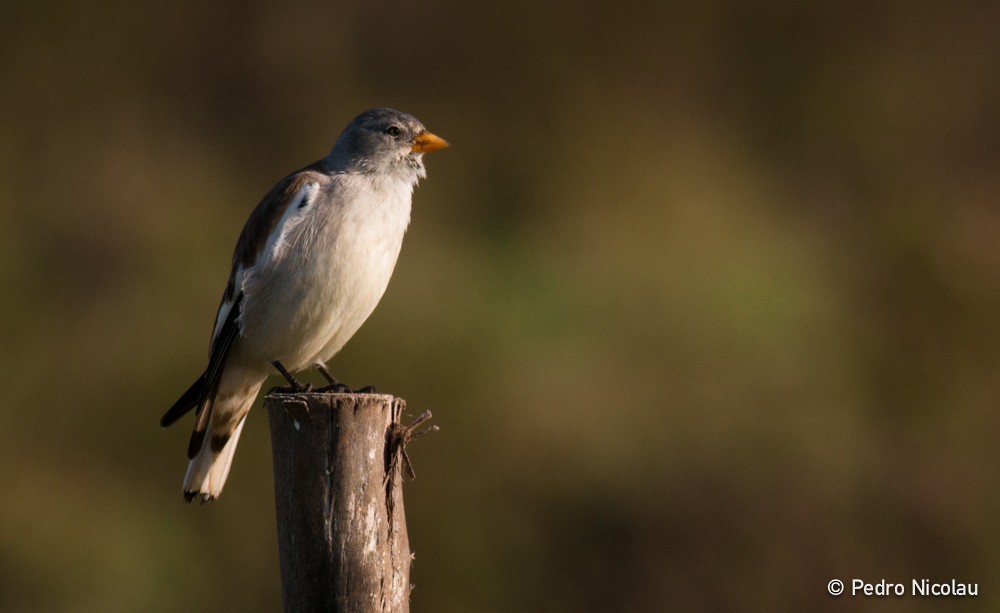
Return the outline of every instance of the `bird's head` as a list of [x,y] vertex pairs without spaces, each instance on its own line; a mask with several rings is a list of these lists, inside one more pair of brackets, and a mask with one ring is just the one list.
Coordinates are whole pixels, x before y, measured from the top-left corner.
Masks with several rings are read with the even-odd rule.
[[376,108],[360,114],[344,129],[330,153],[328,158],[334,167],[340,170],[370,173],[382,173],[414,182],[425,175],[422,158],[424,154],[450,146],[446,141],[426,130],[421,122],[411,115],[389,108]]

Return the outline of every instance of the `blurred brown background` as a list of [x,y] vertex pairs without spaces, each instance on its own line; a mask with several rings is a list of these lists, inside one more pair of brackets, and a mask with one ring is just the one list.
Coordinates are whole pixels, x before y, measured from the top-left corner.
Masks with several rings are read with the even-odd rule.
[[[280,605],[268,432],[263,412],[252,413],[223,498],[208,507],[183,505],[180,493],[190,421],[161,432],[157,419],[204,367],[210,330],[238,231],[255,202],[284,174],[324,155],[345,123],[365,108],[386,104],[413,113],[454,147],[426,158],[430,176],[415,193],[413,220],[393,282],[376,313],[330,367],[351,385],[372,384],[406,398],[413,414],[431,408],[441,429],[410,449],[419,479],[406,485],[416,612],[567,611],[992,611],[1000,607],[1000,419],[1000,4],[918,2],[587,2],[568,5],[516,0],[492,6],[448,0],[420,3],[239,2],[83,3],[8,0],[0,6],[0,285],[3,391],[0,425],[0,607],[4,612],[275,611]],[[977,581],[979,599],[830,598],[829,579]]]

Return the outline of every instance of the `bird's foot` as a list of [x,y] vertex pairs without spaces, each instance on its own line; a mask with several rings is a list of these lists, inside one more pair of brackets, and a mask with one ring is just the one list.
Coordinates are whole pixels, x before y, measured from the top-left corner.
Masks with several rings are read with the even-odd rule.
[[315,389],[316,393],[338,393],[343,394],[352,393],[352,390],[346,385],[339,382],[335,382],[328,385]]
[[336,381],[328,385],[314,390],[318,393],[363,394],[373,394],[378,393],[376,389],[370,385],[359,389],[353,390],[348,386],[342,383]]
[[375,388],[371,385],[355,390],[353,390],[348,386],[338,381],[328,370],[325,365],[320,363],[315,366],[323,377],[327,379],[329,385],[317,389],[316,392],[321,393],[344,393],[367,394],[377,393]]
[[299,386],[276,386],[270,389],[268,393],[289,394],[297,394],[308,393],[312,391],[321,391],[319,390],[314,390],[312,385],[307,383],[301,383],[300,381]]
[[307,393],[313,390],[313,385],[301,382],[292,375],[280,362],[276,360],[271,363],[288,382],[289,386],[271,388],[270,393]]

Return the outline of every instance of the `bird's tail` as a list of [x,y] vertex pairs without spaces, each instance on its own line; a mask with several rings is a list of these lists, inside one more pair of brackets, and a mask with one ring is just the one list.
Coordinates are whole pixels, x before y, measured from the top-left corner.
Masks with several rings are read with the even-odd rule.
[[[190,460],[183,484],[184,499],[189,502],[200,496],[202,503],[213,501],[219,496],[224,485],[231,467],[233,456],[246,418],[245,414],[219,450],[213,448],[212,442],[215,437],[204,437],[201,448],[195,456]],[[254,402],[252,397],[250,403]]]
[[189,502],[199,497],[203,503],[213,501],[219,496],[229,473],[236,447],[247,415],[263,382],[263,377],[253,383],[239,378],[239,373],[233,373],[234,377],[224,376],[218,391],[206,399],[200,409],[189,448],[190,461],[183,484],[184,498]]

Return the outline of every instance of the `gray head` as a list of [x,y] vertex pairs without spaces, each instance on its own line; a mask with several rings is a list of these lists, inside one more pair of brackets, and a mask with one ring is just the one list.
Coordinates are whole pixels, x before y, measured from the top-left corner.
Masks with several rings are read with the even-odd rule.
[[332,170],[369,173],[385,173],[400,179],[415,182],[426,175],[422,160],[423,154],[447,147],[447,142],[426,130],[421,122],[411,115],[389,108],[376,108],[364,112],[351,121],[341,134],[327,158]]

